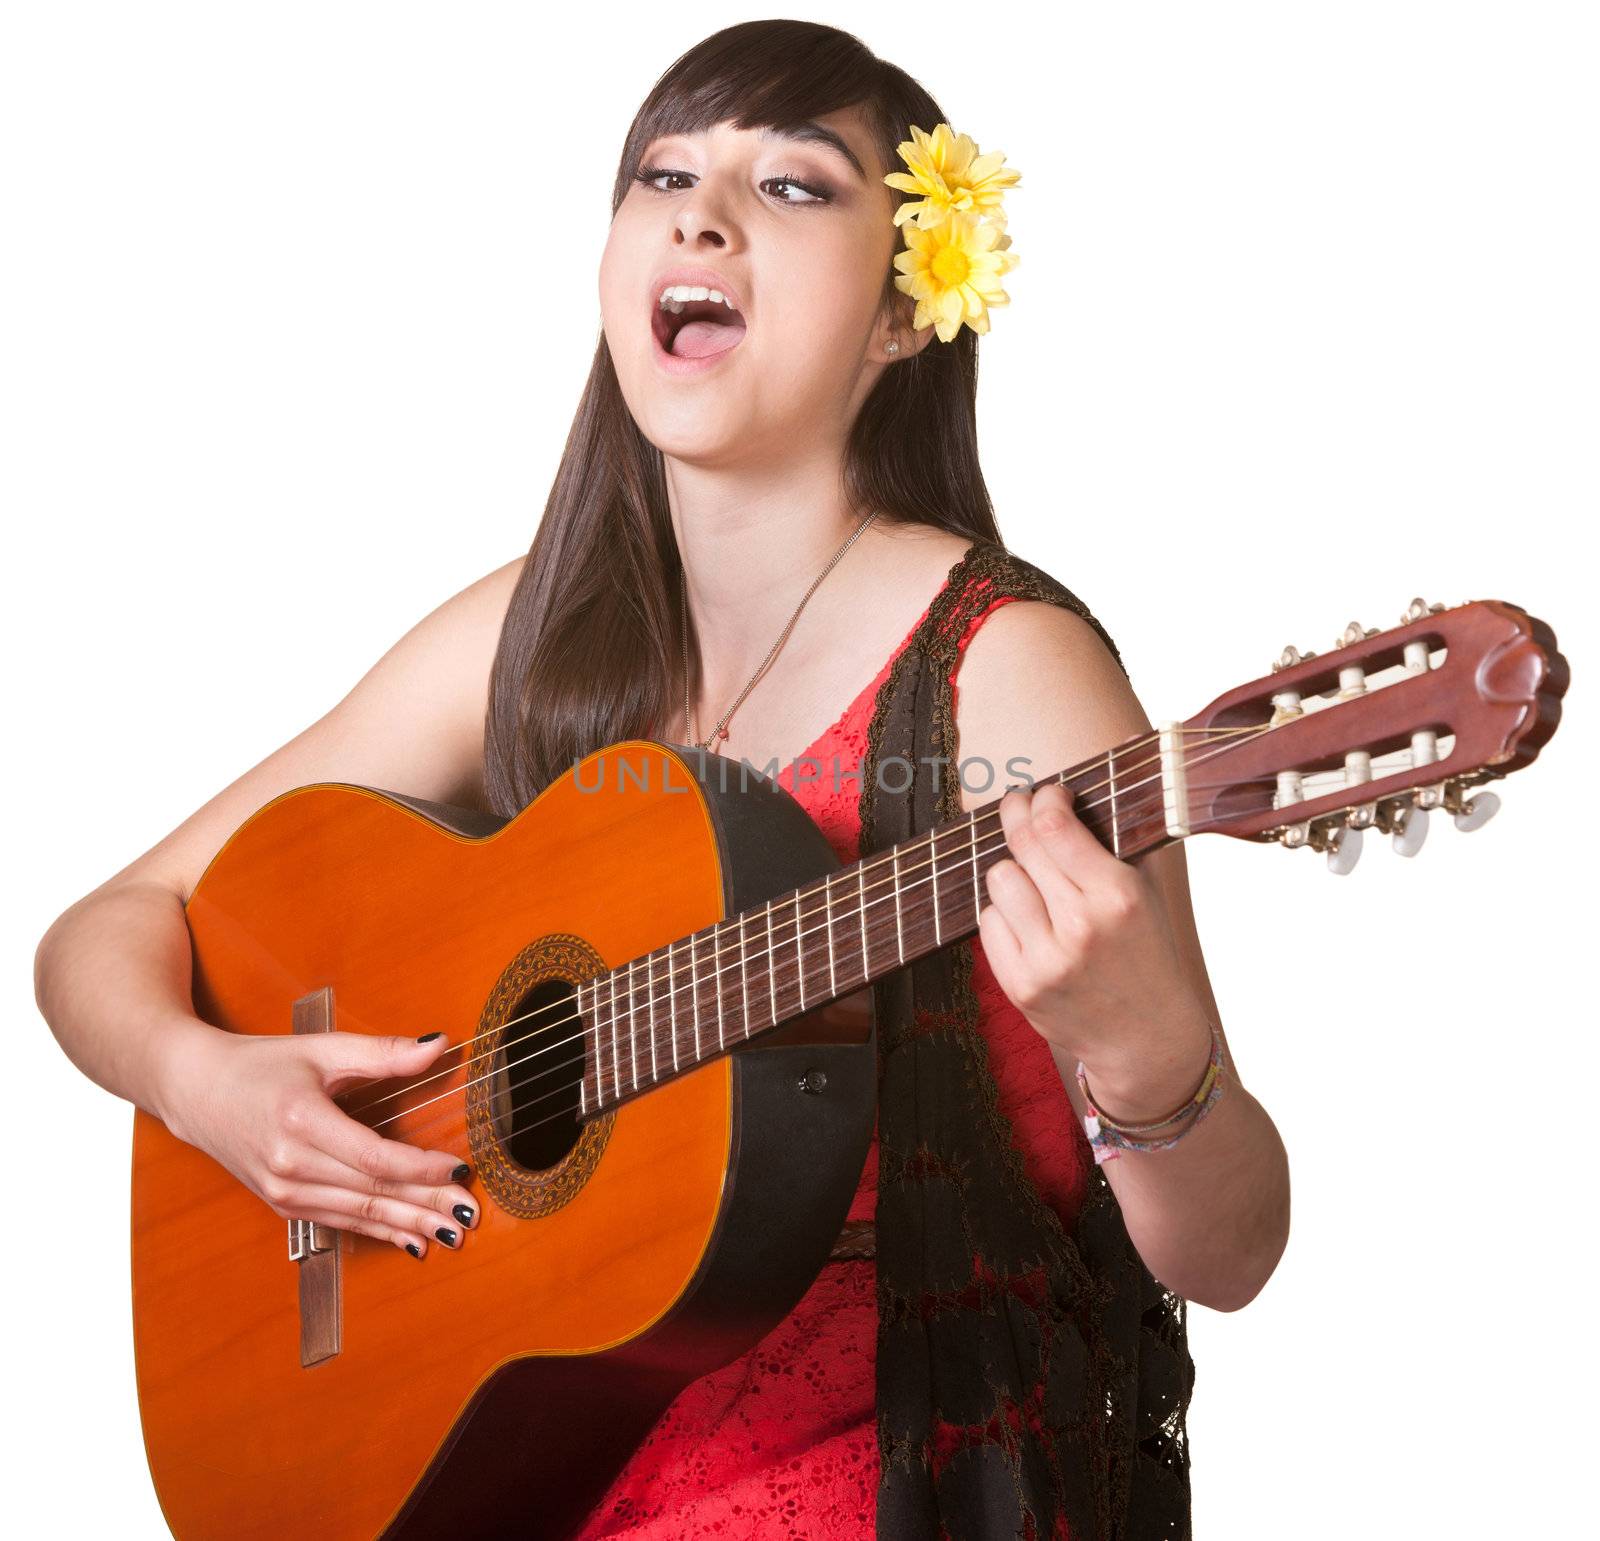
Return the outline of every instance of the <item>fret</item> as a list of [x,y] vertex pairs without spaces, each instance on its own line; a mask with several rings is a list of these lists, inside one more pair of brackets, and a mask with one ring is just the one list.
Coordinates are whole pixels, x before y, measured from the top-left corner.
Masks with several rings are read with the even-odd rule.
[[1107,756],[1106,771],[1109,782],[1109,818],[1112,853],[1121,858],[1121,848],[1120,817],[1119,819],[1116,752],[1114,748]]
[[897,843],[892,849],[893,902],[895,918],[898,960],[899,965],[904,965],[905,955],[899,862],[899,847]]
[[766,917],[767,949],[766,953],[772,1019],[775,1024],[779,1019],[776,981],[777,977],[775,949],[772,922],[772,906],[770,898],[765,907]]
[[857,864],[858,910],[859,914],[862,962],[861,971],[863,981],[871,980],[872,976],[867,919],[866,863],[862,862]]
[[741,912],[738,918],[739,932],[739,956],[741,1007],[741,1014],[743,1021],[743,1036],[749,1038],[751,1031],[751,1020],[749,1002],[748,971],[745,931],[745,915]]
[[824,922],[828,959],[830,997],[836,998],[839,992],[837,984],[833,929],[831,879],[825,879],[823,891],[824,899]]
[[690,985],[693,1013],[694,1049],[694,1060],[697,1064],[702,1058],[700,1023],[699,978],[698,964],[696,958],[696,935],[692,933],[689,939],[690,961]]
[[929,853],[928,863],[930,871],[935,944],[936,948],[943,945],[939,885],[938,854],[938,842],[939,830],[935,828],[928,837],[927,846]]
[[660,1078],[657,1059],[657,1033],[655,1013],[655,974],[657,953],[653,952],[646,957],[646,984],[649,1020],[650,1059],[651,1063],[651,1078],[652,1084]]
[[981,912],[982,904],[982,895],[980,883],[980,869],[978,863],[979,851],[975,815],[969,812],[967,822],[969,860],[972,871],[973,912],[974,923]]
[[802,932],[803,924],[801,912],[801,889],[797,888],[794,894],[795,924],[794,941],[797,963],[797,974],[799,994],[799,1009],[802,1014],[806,1008],[805,985],[805,953]]
[[713,948],[711,981],[715,994],[718,1030],[718,1051],[726,1049],[722,979],[721,945],[720,928],[713,926],[712,931],[712,942]]
[[622,1029],[627,1035],[627,1076],[630,1091],[638,1091],[638,1041],[634,1036],[634,969],[639,959],[629,959],[627,966],[627,987],[626,1004],[622,1009]]
[[[589,1077],[582,1075],[578,1081],[578,1116],[580,1120],[589,1110]],[[578,1014],[587,1026],[591,1017],[584,1008],[584,986],[579,982],[578,991]],[[595,1039],[595,1048],[600,1047],[600,1040]]]
[[629,961],[628,978],[628,1034],[630,1046],[631,1078],[631,1086],[635,1092],[638,1088],[638,1069],[637,1040],[635,1031],[636,1015],[636,978],[635,974],[637,959]]
[[620,1059],[617,1043],[617,1011],[616,988],[616,970],[610,972],[611,1044],[613,1067],[614,1095],[620,1099],[621,1095],[620,1074]]
[[674,1075],[679,1071],[676,996],[677,972],[673,959],[675,943],[671,943],[668,948],[669,990],[669,1029],[671,1036],[672,1060]]

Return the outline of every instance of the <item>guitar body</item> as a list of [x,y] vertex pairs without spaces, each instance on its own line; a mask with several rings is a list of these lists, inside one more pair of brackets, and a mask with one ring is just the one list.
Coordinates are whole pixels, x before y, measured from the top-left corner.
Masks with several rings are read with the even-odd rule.
[[861,989],[585,1121],[520,1114],[514,1068],[531,1014],[573,985],[838,867],[837,856],[797,802],[762,778],[701,774],[697,754],[641,738],[596,751],[509,823],[340,784],[300,788],[263,807],[219,852],[188,902],[197,1013],[233,1033],[287,1034],[297,1003],[322,996],[339,1031],[478,1039],[438,1083],[396,1095],[386,1134],[470,1159],[482,1217],[459,1251],[432,1244],[422,1262],[355,1234],[324,1232],[328,1254],[291,1262],[284,1221],[217,1164],[139,1112],[133,1150],[132,1250],[137,1378],[147,1452],[164,1515],[177,1537],[564,1536],[576,1530],[668,1403],[689,1381],[741,1354],[787,1314],[824,1264],[855,1190],[874,1122],[876,1069],[870,989]]

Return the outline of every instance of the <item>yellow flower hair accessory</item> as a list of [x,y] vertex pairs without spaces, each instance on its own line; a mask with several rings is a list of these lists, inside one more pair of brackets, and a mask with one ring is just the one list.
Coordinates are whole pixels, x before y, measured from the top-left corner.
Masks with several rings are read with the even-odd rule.
[[930,134],[911,126],[912,140],[899,145],[898,152],[911,171],[886,174],[884,183],[922,197],[902,203],[895,212],[895,226],[904,228],[906,249],[895,256],[896,287],[917,300],[913,329],[933,324],[940,341],[951,341],[963,323],[979,334],[989,331],[988,309],[1010,303],[999,281],[1020,261],[1005,231],[1003,192],[1018,183],[1020,172],[1003,168],[1004,154],[981,155],[968,135],[954,135],[948,123],[939,123]]
[[955,135],[948,123],[940,122],[930,134],[911,126],[912,140],[899,144],[898,153],[911,172],[892,172],[884,177],[884,183],[899,190],[922,195],[920,199],[900,204],[893,217],[897,227],[912,217],[924,228],[931,228],[953,211],[999,216],[1003,224],[1002,202],[1004,190],[1019,183],[1020,171],[1002,168],[1005,156],[998,152],[980,156],[975,142],[966,134]]

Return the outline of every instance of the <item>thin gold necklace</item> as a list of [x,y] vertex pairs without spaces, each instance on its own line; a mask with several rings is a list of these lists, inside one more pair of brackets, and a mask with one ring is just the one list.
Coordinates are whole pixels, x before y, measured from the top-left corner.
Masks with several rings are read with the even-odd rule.
[[797,621],[802,610],[817,587],[877,515],[875,509],[866,516],[816,577],[766,657],[707,739],[701,742],[697,738],[689,687],[689,668],[686,573],[680,566],[680,614],[682,642],[686,741],[702,750],[710,750],[715,743],[728,737],[727,723],[770,664]]

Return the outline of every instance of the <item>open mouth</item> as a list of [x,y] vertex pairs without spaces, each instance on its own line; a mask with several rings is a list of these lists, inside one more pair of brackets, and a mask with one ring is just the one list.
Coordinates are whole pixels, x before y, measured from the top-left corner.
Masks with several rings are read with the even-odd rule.
[[685,298],[681,290],[667,289],[656,306],[652,318],[652,331],[663,353],[682,359],[710,360],[732,351],[744,338],[746,327],[744,317],[726,301],[707,298]]

